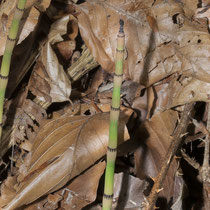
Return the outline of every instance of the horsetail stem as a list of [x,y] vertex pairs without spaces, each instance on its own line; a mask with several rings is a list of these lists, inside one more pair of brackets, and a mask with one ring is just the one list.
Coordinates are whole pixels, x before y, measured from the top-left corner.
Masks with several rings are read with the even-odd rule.
[[118,129],[118,124],[120,109],[120,95],[123,73],[123,69],[124,49],[125,37],[123,28],[124,24],[123,20],[120,20],[120,29],[117,38],[116,60],[115,68],[114,81],[113,93],[112,98],[112,102],[110,114],[110,118],[109,139],[107,155],[107,162],[105,174],[105,184],[104,188],[103,205],[103,210],[110,210],[112,206],[113,195],[114,181],[114,175],[115,163],[117,152]]
[[0,140],[2,135],[3,119],[3,110],[4,100],[8,79],[9,72],[11,61],[12,52],[14,48],[16,42],[19,26],[20,21],[22,17],[24,11],[26,0],[18,0],[13,18],[12,22],[7,39],[3,57],[1,65],[0,74]]

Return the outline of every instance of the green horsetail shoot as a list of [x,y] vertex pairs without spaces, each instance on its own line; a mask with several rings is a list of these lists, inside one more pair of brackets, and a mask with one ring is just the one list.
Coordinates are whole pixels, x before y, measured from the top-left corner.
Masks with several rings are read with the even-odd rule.
[[3,119],[3,110],[5,94],[8,81],[9,69],[10,71],[11,58],[12,54],[16,41],[19,28],[20,21],[24,12],[24,11],[26,0],[19,0],[17,3],[14,15],[7,39],[4,53],[1,65],[0,74],[0,140],[2,135]]
[[103,210],[110,210],[112,206],[113,195],[114,181],[114,177],[115,163],[117,152],[118,128],[118,123],[120,111],[120,95],[123,73],[123,68],[125,37],[123,28],[124,24],[123,20],[120,20],[120,28],[119,32],[117,36],[116,62],[115,66],[114,83],[112,98],[111,110],[110,115],[109,141],[108,145],[107,158],[107,162],[105,174],[105,184],[104,188],[103,205]]

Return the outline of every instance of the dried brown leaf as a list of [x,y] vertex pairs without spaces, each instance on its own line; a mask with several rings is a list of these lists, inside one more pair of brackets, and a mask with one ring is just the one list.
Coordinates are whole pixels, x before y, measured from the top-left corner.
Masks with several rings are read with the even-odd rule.
[[202,101],[207,102],[209,101],[210,93],[210,83],[204,82],[194,78],[182,76],[182,77],[177,76],[177,77],[172,78],[171,77],[169,82],[164,83],[160,84],[154,86],[152,90],[149,94],[154,99],[151,99],[153,103],[152,105],[154,114],[164,111],[167,109],[181,105],[191,102]]
[[58,102],[69,101],[69,97],[71,92],[71,84],[62,66],[59,62],[57,57],[52,47],[55,43],[63,41],[62,35],[67,34],[67,25],[69,21],[69,16],[65,16],[52,24],[50,32],[48,36],[48,40],[41,50],[41,54],[35,68],[31,80],[30,78],[29,88],[34,95],[41,101],[48,102],[49,104],[53,102]]
[[1,186],[1,193],[0,202],[0,206],[2,206],[6,204],[14,197],[16,192],[15,191],[14,186],[16,183],[16,177],[8,176],[6,180]]
[[[7,113],[7,125],[11,126],[11,129],[2,137],[8,140],[8,144],[11,145],[18,142],[19,141],[23,141],[29,139],[31,142],[37,131],[39,127],[38,124],[39,126],[45,117],[46,119],[46,110],[45,110],[41,107],[32,101],[28,99],[24,100],[23,104],[20,104],[20,109],[18,104],[15,103],[22,97],[22,95],[19,97],[17,97],[13,104],[10,107],[8,112]],[[30,144],[28,141],[28,143],[24,145],[24,147],[29,149],[30,148]],[[3,151],[2,146],[4,145],[0,144],[1,152],[2,152]],[[0,153],[2,155],[4,154]]]
[[[136,170],[137,176],[143,179],[147,177],[154,178],[156,177],[162,164],[164,158],[170,144],[171,138],[176,125],[178,114],[174,111],[169,110],[162,113],[154,115],[150,120],[146,120],[142,126],[141,135],[141,139],[145,139],[145,145],[140,146],[135,153]],[[167,174],[163,188],[164,188],[160,195],[167,197],[168,202],[173,195],[174,183],[174,177],[178,167],[175,161],[173,161],[171,166]]]
[[98,163],[88,170],[83,174],[78,177],[66,188],[61,191],[64,191],[65,189],[64,200],[62,200],[61,205],[64,209],[73,209],[78,208],[76,209],[81,209],[85,206],[93,202],[96,198],[98,183],[104,171],[106,165],[104,161]]
[[73,40],[66,40],[68,41],[64,41],[57,44],[56,46],[58,49],[60,53],[63,57],[65,60],[69,60],[70,59],[72,55],[74,50],[75,50],[76,46],[76,42]]
[[89,0],[84,3],[77,6],[80,13],[78,17],[80,32],[86,44],[94,57],[103,68],[110,72],[114,72],[114,64],[116,44],[116,36],[119,29],[119,19],[122,18],[125,23],[126,44],[127,58],[125,61],[125,77],[134,81],[139,82],[143,85],[150,85],[176,72],[183,73],[190,76],[209,83],[210,79],[208,63],[210,58],[209,53],[210,40],[206,25],[205,28],[197,22],[193,22],[191,13],[187,13],[188,8],[183,9],[183,4],[173,1],[139,1],[130,1],[126,2],[122,0],[117,2],[112,0],[104,1]]
[[[68,116],[59,118],[51,121],[43,126],[38,135],[32,149],[30,161],[30,165],[28,168],[27,174],[20,174],[19,179],[19,185],[15,196],[4,209],[13,209],[32,202],[44,195],[54,191],[62,187],[68,181],[78,175],[94,163],[100,158],[105,155],[108,141],[109,119],[109,113],[102,113],[90,117],[82,116],[73,116],[75,117]],[[119,127],[119,144],[130,137],[125,127],[126,116],[122,116]]]
[[208,20],[209,28],[210,30],[210,10],[209,5],[210,7],[210,3],[208,0],[208,3],[204,4],[206,3],[203,3],[203,7],[202,8],[198,8],[196,11],[195,18],[207,18]]

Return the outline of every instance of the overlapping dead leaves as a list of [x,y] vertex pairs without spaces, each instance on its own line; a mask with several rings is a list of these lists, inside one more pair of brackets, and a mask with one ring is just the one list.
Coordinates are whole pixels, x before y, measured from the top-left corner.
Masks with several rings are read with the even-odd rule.
[[[124,81],[122,87],[122,106],[122,116],[120,121],[119,138],[120,143],[131,139],[119,147],[119,155],[124,157],[130,164],[119,159],[116,168],[123,173],[116,174],[115,191],[113,209],[137,209],[145,202],[166,155],[175,131],[179,125],[179,115],[183,109],[182,104],[201,101],[206,103],[206,109],[200,119],[205,123],[209,119],[207,105],[210,95],[210,75],[209,71],[210,51],[210,41],[207,21],[203,14],[208,14],[204,8],[209,3],[203,0],[203,8],[197,9],[197,1],[148,1],[112,0],[102,1],[88,0],[82,4],[65,3],[57,0],[36,2],[31,0],[27,2],[27,9],[21,25],[22,31],[13,55],[12,65],[7,93],[8,100],[5,104],[4,134],[0,146],[0,153],[2,158],[1,173],[3,178],[4,171],[8,171],[1,186],[0,206],[4,209],[13,209],[19,207],[23,209],[81,209],[97,199],[93,208],[100,209],[101,193],[102,189],[99,182],[106,166],[102,158],[106,154],[106,150],[108,138],[109,110],[113,85],[111,75],[114,70],[114,64],[116,44],[116,37],[119,27],[118,23],[120,18],[124,20],[125,24],[126,44],[124,66]],[[181,209],[184,193],[184,182],[178,171],[179,165],[175,159],[171,165],[160,193],[160,197],[165,202],[160,202],[161,210],[170,205],[174,209]],[[6,38],[16,1],[1,1],[0,14],[0,55],[3,54]],[[209,126],[207,122],[207,129],[201,130],[195,125],[193,130],[182,136],[192,139],[192,135],[199,135],[203,140],[208,133]],[[75,82],[71,75],[72,66],[79,75],[85,75],[79,80]],[[10,156],[13,166],[8,170],[9,161],[4,160],[13,144],[13,151]],[[200,179],[206,183],[205,189],[208,193],[209,180]],[[91,68],[97,67],[91,74],[86,74]],[[129,136],[126,126],[126,121],[131,132]],[[138,115],[132,113],[130,108],[134,109]],[[210,198],[207,192],[204,200]]]

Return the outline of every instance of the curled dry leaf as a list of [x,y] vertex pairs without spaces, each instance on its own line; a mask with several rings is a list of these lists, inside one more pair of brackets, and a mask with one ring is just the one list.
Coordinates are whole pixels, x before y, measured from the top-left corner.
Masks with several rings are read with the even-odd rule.
[[[139,178],[144,179],[147,177],[154,178],[154,182],[160,168],[162,165],[162,161],[164,158],[170,144],[171,138],[177,122],[178,116],[175,111],[168,110],[159,114],[154,115],[150,120],[146,120],[141,127],[140,135],[141,137],[140,141],[146,140],[143,144],[139,147],[135,153],[135,163],[136,173]],[[163,186],[163,190],[160,192],[160,196],[163,196],[169,201],[173,195],[174,185],[174,177],[178,167],[175,161],[173,161],[168,172]]]
[[69,39],[63,41],[56,44],[56,46],[58,50],[60,55],[62,55],[62,59],[63,58],[65,59],[64,63],[71,58],[74,51],[76,47],[76,43],[75,38],[77,37],[78,33],[78,26],[76,18],[72,15],[69,15],[69,19],[67,31],[68,37]]
[[183,5],[175,1],[155,1],[151,0],[147,1],[126,1],[122,0],[116,1],[111,0],[105,1],[89,0],[84,3],[76,6],[80,13],[78,16],[79,26],[82,37],[96,60],[103,68],[110,72],[114,71],[114,62],[116,47],[116,35],[118,31],[120,18],[124,20],[125,24],[126,44],[127,58],[125,58],[125,77],[147,86],[152,84],[176,72],[190,76],[206,82],[210,82],[209,64],[210,58],[210,39],[208,30],[198,23],[191,21],[192,16],[186,16],[186,12],[187,8],[183,9]]
[[83,174],[78,177],[66,188],[61,191],[65,191],[64,195],[64,199],[62,200],[61,205],[64,209],[81,209],[85,206],[95,201],[97,193],[98,185],[98,183],[104,171],[106,165],[104,160],[103,162],[98,163],[88,170]]
[[34,72],[30,80],[29,86],[29,90],[41,101],[52,103],[53,102],[59,102],[68,101],[71,91],[71,84],[62,66],[59,62],[57,57],[52,47],[55,43],[63,41],[62,35],[67,34],[67,25],[69,21],[69,16],[65,16],[57,21],[53,24],[52,24],[50,32],[48,36],[48,40],[41,50],[41,54],[37,63],[35,67]]
[[171,77],[169,82],[161,83],[156,85],[155,84],[153,88],[149,93],[149,97],[151,97],[153,102],[151,110],[153,109],[153,114],[164,111],[167,109],[188,103],[189,102],[193,102],[200,101],[207,102],[209,101],[210,93],[210,83],[204,82],[197,79],[191,77],[181,76],[182,77],[178,76],[174,77],[175,76]]
[[63,57],[65,60],[69,60],[70,59],[72,55],[74,50],[75,50],[76,46],[76,44],[75,40],[68,40],[61,42],[56,45],[60,53]]
[[188,77],[186,78],[182,78],[182,80],[173,82],[171,86],[170,84],[169,87],[167,91],[168,93],[169,99],[168,104],[166,108],[169,108],[184,104],[188,102],[189,104],[190,102],[203,101],[207,102],[209,101],[210,93],[210,83],[204,82],[196,79],[194,78]]
[[[19,174],[18,179],[18,187],[14,198],[3,208],[6,210],[13,209],[32,202],[44,195],[48,194],[62,187],[71,179],[78,175],[92,165],[106,153],[108,141],[109,119],[109,113],[102,113],[90,117],[82,116],[65,116],[51,121],[44,125],[37,136],[30,154],[30,164],[28,167],[27,173]],[[121,143],[129,138],[128,132],[125,126],[128,116],[122,115],[119,124],[119,143]],[[28,161],[26,157],[26,164]]]

